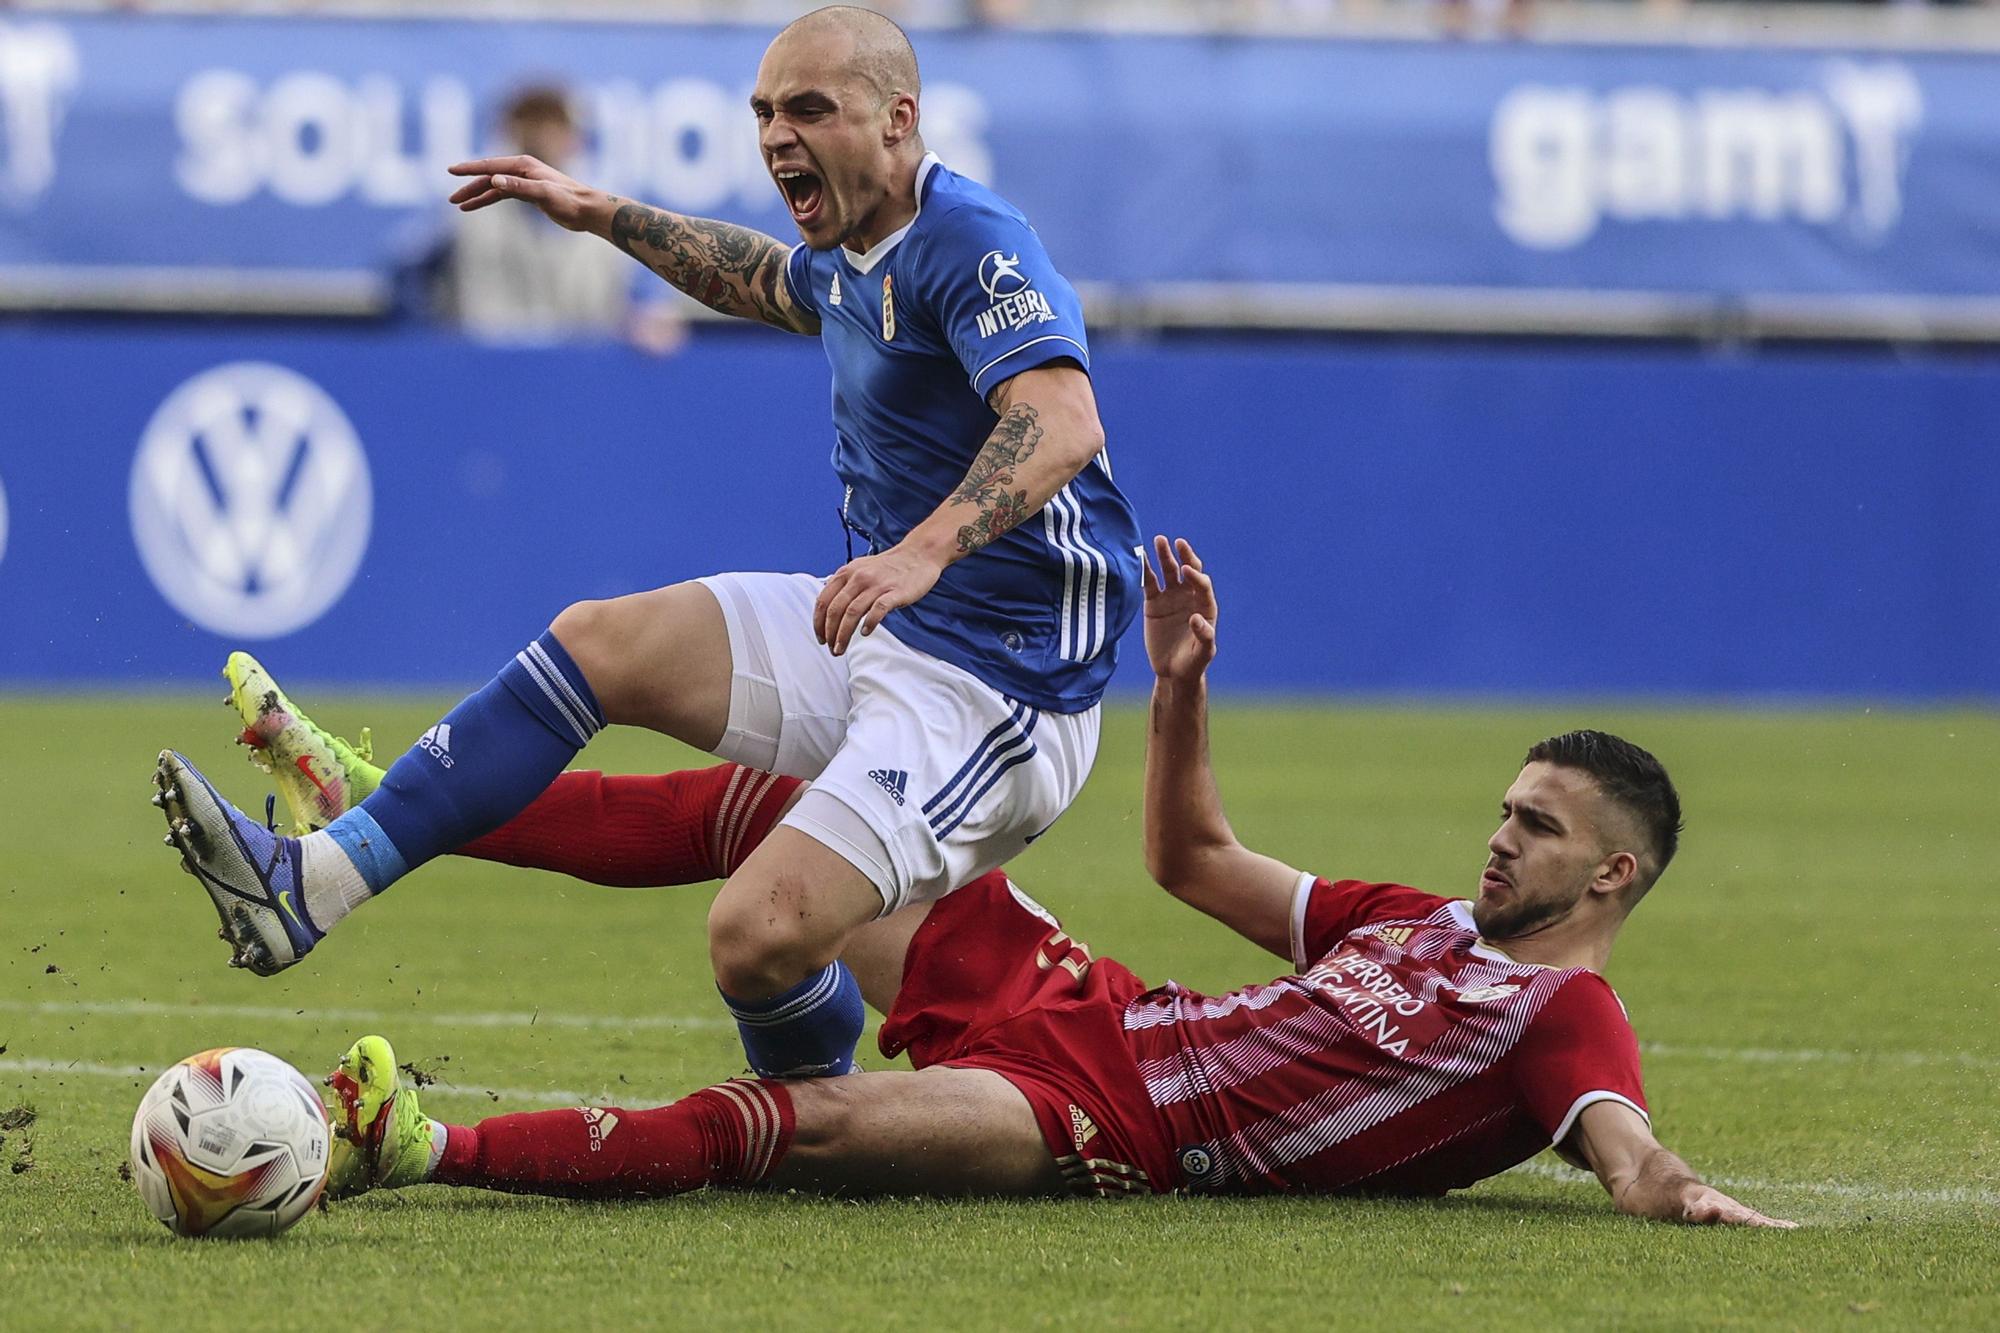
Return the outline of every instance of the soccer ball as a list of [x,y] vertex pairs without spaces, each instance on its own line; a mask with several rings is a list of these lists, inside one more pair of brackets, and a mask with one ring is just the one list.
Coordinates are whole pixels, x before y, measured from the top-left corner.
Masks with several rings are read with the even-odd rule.
[[148,1207],[161,1222],[181,1236],[274,1236],[296,1223],[318,1199],[328,1174],[330,1141],[327,1114],[313,1087],[296,1069],[275,1056],[252,1048],[217,1048],[193,1055],[164,1071],[142,1099],[133,1123],[130,1152],[132,1179]]

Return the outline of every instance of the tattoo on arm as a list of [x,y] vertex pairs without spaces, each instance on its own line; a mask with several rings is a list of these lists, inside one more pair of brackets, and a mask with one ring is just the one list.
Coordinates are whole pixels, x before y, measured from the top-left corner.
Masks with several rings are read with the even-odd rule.
[[721,313],[758,320],[794,332],[816,333],[819,323],[810,311],[797,308],[783,284],[789,251],[776,239],[752,229],[718,221],[686,217],[633,202],[623,202],[614,212],[610,233],[611,242],[688,295]]
[[1015,486],[1017,470],[1035,451],[1044,435],[1035,409],[1025,403],[1010,407],[1002,416],[951,499],[953,504],[971,504],[977,507],[976,517],[957,531],[957,546],[960,554],[970,554],[1002,536],[1029,515],[1028,492]]

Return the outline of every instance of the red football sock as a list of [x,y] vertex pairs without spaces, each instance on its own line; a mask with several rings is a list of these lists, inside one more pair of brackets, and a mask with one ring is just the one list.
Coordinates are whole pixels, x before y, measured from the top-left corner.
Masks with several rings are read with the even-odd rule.
[[728,763],[705,769],[646,776],[610,776],[594,771],[566,771],[517,818],[457,850],[459,855],[563,873],[589,882],[620,887],[647,887],[698,883],[728,877],[775,825],[801,781]]
[[633,1111],[620,1108],[575,1108],[493,1117],[471,1127],[448,1125],[445,1149],[431,1179],[438,1182],[512,1192],[590,1198],[665,1196],[708,1186],[750,1187],[767,1179],[785,1156],[794,1136],[796,1117],[792,1101],[783,1084],[742,1078],[704,1089],[666,1107]]

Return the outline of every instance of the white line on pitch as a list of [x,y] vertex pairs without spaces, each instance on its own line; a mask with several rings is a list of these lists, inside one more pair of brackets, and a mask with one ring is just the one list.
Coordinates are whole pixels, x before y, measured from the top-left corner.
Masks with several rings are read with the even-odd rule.
[[[1953,1187],[1930,1190],[1858,1185],[1832,1181],[1789,1181],[1730,1176],[1705,1176],[1707,1182],[1716,1186],[1744,1192],[1798,1192],[1849,1199],[1857,1201],[1928,1204],[1974,1204],[1989,1207],[2000,1207],[2000,1192],[1969,1187]],[[1592,1174],[1570,1167],[1535,1161],[1512,1167],[1509,1173],[1573,1183],[1598,1183]]]
[[[649,1030],[734,1031],[734,1021],[723,1015],[650,1014],[631,1016],[528,1011],[433,1012],[417,1009],[404,1010],[169,1003],[140,1000],[30,1002],[0,999],[0,1012],[23,1012],[57,1016],[82,1013],[186,1018],[221,1017],[262,1021],[325,1022],[384,1025],[416,1024],[466,1028],[510,1028],[542,1025],[585,1030]],[[2000,1058],[1951,1051],[1859,1051],[1734,1047],[1641,1042],[1642,1053],[1655,1056],[1756,1064],[1874,1063],[2000,1070]]]
[[523,1028],[540,1025],[585,1029],[680,1029],[706,1031],[735,1030],[734,1020],[721,1015],[593,1015],[535,1011],[430,1012],[422,1010],[388,1010],[307,1006],[289,1007],[219,1004],[173,1004],[141,1000],[28,1002],[0,1000],[0,1011],[34,1013],[59,1016],[78,1013],[186,1018],[222,1017],[269,1021],[320,1021],[363,1024],[423,1024],[470,1028]]
[[2000,1059],[1970,1053],[1943,1051],[1854,1051],[1810,1049],[1724,1047],[1654,1042],[1640,1042],[1642,1053],[1672,1058],[1678,1057],[1747,1063],[1791,1064],[1796,1063],[1881,1063],[1914,1066],[1951,1066],[1980,1069],[2000,1068]]
[[[643,1106],[664,1105],[673,1098],[631,1088],[608,1089],[593,1093],[568,1089],[459,1086],[440,1080],[424,1089],[424,1096],[451,1095],[550,1105],[614,1102],[621,1104],[634,1103]],[[0,1057],[0,1072],[12,1072],[148,1080],[156,1077],[167,1066],[114,1065],[88,1061],[68,1061],[19,1057]]]

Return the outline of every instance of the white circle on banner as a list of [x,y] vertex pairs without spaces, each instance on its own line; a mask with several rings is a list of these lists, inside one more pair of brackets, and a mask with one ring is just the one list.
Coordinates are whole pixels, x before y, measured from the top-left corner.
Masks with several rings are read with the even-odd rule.
[[277,638],[313,623],[346,592],[365,554],[372,520],[372,485],[366,457],[351,423],[331,397],[305,376],[275,364],[239,362],[213,368],[183,383],[157,408],[141,439],[130,477],[130,516],[141,561],[164,599],[196,624],[216,634],[253,639]]
[[4,561],[7,546],[9,517],[6,493],[4,484],[0,482],[0,561]]

